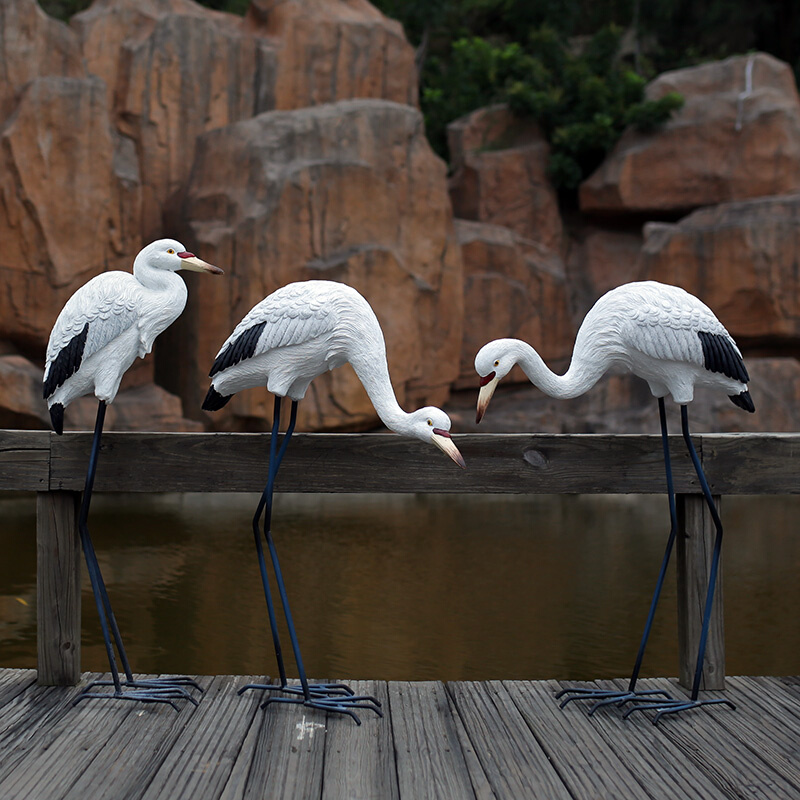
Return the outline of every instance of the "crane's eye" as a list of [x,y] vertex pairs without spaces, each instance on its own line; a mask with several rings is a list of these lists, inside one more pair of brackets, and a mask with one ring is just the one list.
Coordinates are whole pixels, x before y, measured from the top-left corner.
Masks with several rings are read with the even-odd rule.
[[167,251],[167,253],[171,254],[175,254],[175,250],[171,248],[170,247]]
[[433,426],[433,421],[431,419],[427,419],[427,422],[428,426]]
[[499,366],[499,360],[495,360],[494,362],[494,366],[497,367]]

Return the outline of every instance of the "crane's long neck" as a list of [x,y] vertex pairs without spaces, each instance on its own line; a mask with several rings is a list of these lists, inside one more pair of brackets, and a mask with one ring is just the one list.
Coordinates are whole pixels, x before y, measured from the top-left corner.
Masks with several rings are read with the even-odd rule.
[[564,375],[559,375],[550,370],[535,349],[521,340],[509,340],[511,348],[516,355],[516,360],[531,382],[548,395],[556,398],[567,399],[582,395],[594,385],[604,373],[608,366],[603,359],[578,357],[574,354],[568,370]]
[[377,335],[369,336],[360,342],[355,351],[350,353],[349,360],[366,391],[378,415],[385,426],[396,433],[408,434],[410,429],[410,415],[401,408],[398,402],[390,380],[383,336],[378,329]]

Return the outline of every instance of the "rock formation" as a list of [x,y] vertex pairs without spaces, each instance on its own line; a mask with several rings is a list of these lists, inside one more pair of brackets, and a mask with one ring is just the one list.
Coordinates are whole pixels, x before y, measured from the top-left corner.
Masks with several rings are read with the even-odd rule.
[[[172,388],[199,406],[207,387],[197,381],[194,366],[182,370],[187,355],[205,367],[243,315],[269,292],[290,281],[317,278],[340,280],[357,287],[373,306],[386,336],[390,370],[400,403],[408,408],[427,402],[443,403],[458,372],[462,318],[462,265],[454,235],[443,162],[434,155],[424,135],[421,113],[409,106],[380,100],[354,100],[293,111],[271,112],[206,134],[198,141],[198,154],[180,215],[200,249],[213,263],[230,264],[230,274],[216,287],[197,285],[195,300],[173,335],[181,340],[181,357],[171,370],[182,382]],[[301,405],[301,424],[313,428],[362,427],[376,419],[371,404],[351,370],[341,369],[314,381],[309,401]],[[219,425],[229,416],[268,421],[270,399],[261,390],[240,394],[210,421]],[[229,420],[227,426],[238,427],[243,423]],[[196,338],[180,333],[188,327]]]
[[685,98],[684,106],[660,129],[646,135],[629,128],[602,166],[580,187],[580,205],[583,212],[604,214],[681,212],[726,201],[792,192],[800,185],[800,102],[790,66],[768,55],[752,54],[665,73],[648,85],[647,97],[654,100],[673,90]]
[[[761,53],[666,73],[647,86],[649,98],[679,90],[686,104],[663,128],[647,135],[628,130],[600,168],[580,187],[580,209],[564,213],[546,174],[550,149],[535,124],[517,120],[501,105],[479,110],[450,125],[451,175],[427,144],[418,104],[414,54],[398,23],[383,16],[366,0],[255,0],[244,18],[205,9],[191,0],[98,0],[66,25],[49,18],[33,0],[7,0],[0,5],[0,418],[4,425],[48,427],[47,411],[38,397],[45,344],[58,311],[75,288],[105,269],[130,269],[136,252],[150,239],[171,234],[228,273],[214,283],[186,276],[190,298],[185,315],[157,341],[154,354],[132,368],[108,417],[109,427],[188,430],[211,426],[260,430],[269,424],[270,404],[264,391],[245,393],[217,416],[199,411],[211,360],[233,326],[254,303],[283,283],[315,276],[349,281],[364,293],[384,326],[394,384],[404,407],[443,402],[468,421],[474,401],[473,353],[488,339],[506,335],[529,339],[556,370],[566,367],[577,325],[599,294],[620,283],[645,277],[681,284],[711,305],[745,350],[759,414],[744,416],[723,399],[696,417],[719,429],[796,429],[800,421],[798,362],[798,216],[800,181],[800,104],[790,67]],[[653,430],[652,402],[643,383],[610,376],[583,399],[562,405],[512,383],[497,395],[488,424],[509,430]],[[353,372],[343,368],[314,382],[300,422],[304,429],[363,429],[378,422]],[[67,411],[67,426],[90,426],[95,406],[90,398]]]

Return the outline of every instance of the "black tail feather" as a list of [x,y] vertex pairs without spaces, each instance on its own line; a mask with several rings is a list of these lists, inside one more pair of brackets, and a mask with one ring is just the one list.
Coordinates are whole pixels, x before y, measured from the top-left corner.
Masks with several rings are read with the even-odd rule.
[[750,395],[749,391],[745,390],[739,394],[729,396],[732,402],[738,407],[753,414],[755,410],[754,404]]
[[202,409],[208,411],[215,411],[220,409],[226,405],[233,395],[224,396],[217,392],[213,386],[210,387],[202,405]]
[[56,434],[61,435],[63,434],[64,406],[60,403],[53,403],[49,409],[50,415],[53,428]]

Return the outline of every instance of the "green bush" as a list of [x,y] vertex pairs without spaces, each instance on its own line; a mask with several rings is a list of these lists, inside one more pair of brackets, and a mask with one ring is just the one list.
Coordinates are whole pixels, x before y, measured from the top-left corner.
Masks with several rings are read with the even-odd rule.
[[446,64],[436,61],[427,67],[421,99],[429,138],[437,151],[446,158],[446,124],[456,118],[480,106],[505,101],[517,116],[536,119],[552,148],[550,174],[557,188],[573,189],[595,169],[616,142],[627,125],[633,125],[643,131],[651,131],[666,120],[683,102],[679,95],[670,94],[657,101],[644,100],[645,80],[617,58],[622,30],[612,25],[599,30],[578,53],[571,51],[562,37],[552,28],[543,26],[532,32],[525,43],[493,44],[479,37],[463,38],[453,43],[451,57]]

